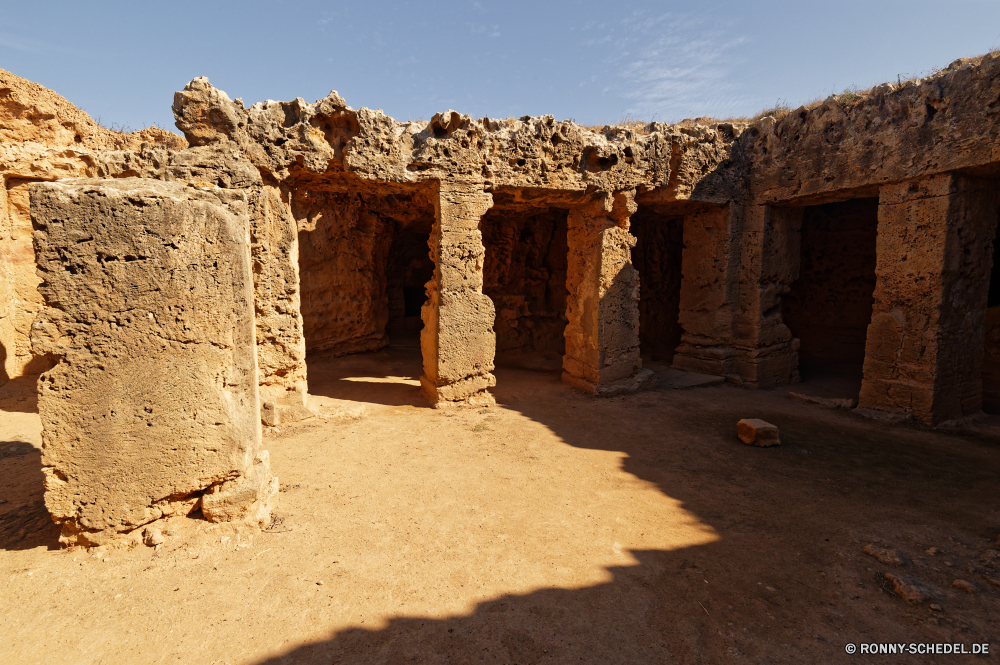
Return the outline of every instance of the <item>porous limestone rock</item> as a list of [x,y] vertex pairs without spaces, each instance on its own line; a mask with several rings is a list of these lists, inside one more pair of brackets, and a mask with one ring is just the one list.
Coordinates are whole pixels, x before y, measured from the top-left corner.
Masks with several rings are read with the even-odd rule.
[[926,175],[1000,162],[1000,52],[983,56],[958,60],[937,74],[923,78],[879,85],[858,101],[842,103],[833,96],[813,108],[801,107],[776,123],[772,117],[763,118],[743,132],[736,150],[747,171],[752,204],[810,198],[819,201],[838,192],[855,192],[861,196],[871,195],[882,184],[911,180]]
[[868,330],[867,347],[859,405],[862,409],[912,415],[929,425],[978,413],[982,407],[982,378],[991,246],[997,229],[1000,201],[995,181],[968,176],[940,175],[883,187],[878,212],[878,252],[873,312]]
[[190,512],[200,505],[207,519],[265,522],[277,496],[277,479],[270,475],[266,451],[261,451],[248,207],[245,192],[138,179],[78,180],[33,185],[31,192],[31,209],[44,305],[32,326],[34,353],[54,358],[55,364],[39,381],[39,410],[43,426],[43,465],[46,507],[61,526],[63,544],[99,544],[117,533],[130,531],[166,515]]

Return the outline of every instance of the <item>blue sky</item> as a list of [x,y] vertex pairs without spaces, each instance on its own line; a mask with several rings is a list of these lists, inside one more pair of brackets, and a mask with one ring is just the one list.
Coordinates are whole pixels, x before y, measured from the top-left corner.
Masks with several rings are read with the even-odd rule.
[[338,2],[283,1],[139,3],[5,2],[0,13],[0,67],[55,90],[105,124],[139,128],[154,123],[173,129],[172,93],[195,76],[207,75],[214,85],[247,102],[302,97],[311,102],[335,88],[351,106],[381,108],[399,120],[425,118],[450,108],[477,116],[506,117],[549,113],[586,124],[614,123],[624,118],[670,121],[705,115],[721,117],[751,115],[781,99],[793,106],[848,88],[914,76],[1000,46],[1000,0],[755,1],[647,2],[638,0],[501,2],[453,0],[449,2]]

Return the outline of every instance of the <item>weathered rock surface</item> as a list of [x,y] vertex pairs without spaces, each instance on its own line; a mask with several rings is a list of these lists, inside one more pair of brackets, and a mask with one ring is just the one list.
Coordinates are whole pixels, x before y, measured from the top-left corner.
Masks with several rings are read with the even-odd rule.
[[959,59],[939,74],[898,84],[886,83],[876,87],[864,99],[852,104],[840,104],[834,96],[813,109],[799,108],[778,123],[767,117],[752,125],[741,137],[742,158],[751,166],[749,183],[753,203],[811,198],[819,200],[835,192],[855,190],[863,196],[884,184],[1000,161],[1000,52],[981,57]]
[[261,451],[248,206],[244,192],[137,179],[75,180],[34,185],[31,194],[37,258],[46,306],[31,327],[35,354],[53,357],[57,364],[40,379],[39,411],[43,422],[43,459],[47,508],[63,528],[62,541],[67,544],[98,544],[118,532],[130,531],[165,515],[190,512],[200,504],[207,519],[264,522],[276,498],[277,480],[270,475],[266,452]]
[[881,562],[888,565],[902,565],[902,560],[896,552],[890,549],[878,547],[872,544],[868,544],[861,550],[866,554],[875,558]]
[[912,605],[917,605],[930,599],[935,599],[940,596],[940,592],[917,578],[909,576],[897,575],[890,573],[885,573],[884,576],[892,585],[895,592],[908,603]]
[[475,184],[460,182],[441,182],[431,236],[431,256],[435,264],[434,277],[428,285],[428,298],[421,311],[424,327],[421,332],[424,373],[420,379],[424,393],[435,407],[458,403],[491,404],[495,401],[487,389],[497,382],[493,374],[496,340],[493,327],[495,319],[494,303],[483,293],[484,248],[479,227],[480,219],[492,204],[492,197]]
[[[83,130],[64,99],[59,126],[26,101],[27,81],[12,87],[9,131],[31,137],[49,132],[51,143],[2,143],[0,171],[11,174],[3,189],[6,231],[0,298],[0,356],[19,373],[32,361],[25,334],[39,301],[21,298],[35,289],[25,245],[28,181],[56,174],[196,181],[245,192],[251,205],[260,375],[270,413],[304,413],[304,350],[345,353],[381,348],[389,332],[413,329],[425,278],[425,390],[446,402],[481,395],[491,384],[494,349],[558,351],[564,330],[566,380],[596,394],[612,394],[647,384],[635,329],[644,327],[644,349],[682,369],[722,376],[741,386],[767,388],[798,381],[799,358],[855,362],[864,349],[867,382],[860,402],[865,412],[910,413],[928,424],[965,416],[979,410],[982,357],[980,308],[993,225],[988,195],[971,196],[994,186],[1000,163],[1000,56],[961,60],[930,78],[876,88],[859,99],[833,98],[775,121],[630,125],[590,129],[546,116],[502,120],[472,118],[449,109],[426,122],[399,122],[376,110],[351,108],[335,91],[310,105],[301,99],[244,106],[200,76],[175,95],[173,109],[190,148],[151,134],[138,144]],[[461,185],[464,198],[493,201],[457,212],[461,234],[439,223],[453,187]],[[915,191],[934,178],[952,181],[947,206]],[[914,241],[921,247],[901,280],[891,267]],[[558,255],[561,229],[548,224],[566,217],[566,279]],[[420,252],[424,233],[437,271],[431,276]],[[927,238],[909,227],[934,215]],[[638,249],[628,219],[644,220]],[[960,219],[976,217],[977,231],[966,233]],[[641,264],[645,284],[641,290],[632,257]],[[871,227],[878,198],[878,242]],[[449,355],[461,343],[481,346]]]

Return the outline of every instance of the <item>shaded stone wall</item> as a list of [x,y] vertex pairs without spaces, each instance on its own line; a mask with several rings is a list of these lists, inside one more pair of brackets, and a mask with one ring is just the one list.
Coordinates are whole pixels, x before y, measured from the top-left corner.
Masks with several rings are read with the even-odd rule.
[[733,333],[736,350],[736,380],[749,387],[768,388],[798,381],[797,343],[782,318],[782,298],[799,275],[800,249],[800,232],[803,209],[766,205],[748,206],[744,211],[743,231],[741,240],[739,309],[734,319]]
[[62,543],[92,545],[170,514],[185,514],[199,507],[208,520],[266,523],[277,494],[277,479],[270,475],[267,453],[260,450],[261,438],[248,205],[244,192],[137,179],[79,180],[33,186],[31,197],[38,265],[44,280],[40,288],[46,306],[31,328],[35,354],[59,360],[40,380],[38,405],[42,426],[46,505],[54,520],[62,525]]
[[389,316],[386,294],[386,266],[393,233],[393,223],[370,211],[356,194],[296,190],[292,198],[294,215],[298,221],[299,237],[299,275],[301,287],[301,307],[307,352],[323,351],[339,355],[380,349],[386,345],[385,329]]
[[782,318],[794,337],[800,340],[799,354],[801,361],[840,362],[861,364],[864,360],[867,331],[871,318],[875,282],[876,240],[878,221],[878,199],[859,199],[807,207],[803,212],[801,231],[801,260],[798,278],[782,298]]
[[683,236],[685,240],[682,259],[683,280],[681,286],[679,308],[679,321],[683,331],[681,342],[673,359],[673,365],[678,368],[722,376],[737,378],[737,354],[734,325],[739,311],[741,247],[744,215],[744,207],[734,204],[709,209],[684,216]]
[[655,361],[671,362],[680,343],[683,330],[679,322],[682,269],[684,220],[682,216],[673,216],[658,214],[640,206],[639,210],[631,217],[630,228],[637,241],[632,251],[632,259],[640,278],[639,322],[641,352]]
[[496,309],[495,327],[498,353],[509,350],[530,350],[562,355],[565,351],[567,252],[567,211],[551,210],[534,214],[493,208],[483,218],[481,225],[485,254],[483,291],[493,302]]
[[976,413],[981,409],[985,324],[993,238],[997,225],[997,190],[992,180],[953,175],[941,175],[882,187],[880,198],[875,299],[872,321],[868,330],[864,377],[859,403],[861,408],[911,414],[928,425]]
[[983,409],[986,413],[995,414],[1000,414],[1000,306],[987,308],[985,319],[985,338],[984,359],[982,372],[983,392]]

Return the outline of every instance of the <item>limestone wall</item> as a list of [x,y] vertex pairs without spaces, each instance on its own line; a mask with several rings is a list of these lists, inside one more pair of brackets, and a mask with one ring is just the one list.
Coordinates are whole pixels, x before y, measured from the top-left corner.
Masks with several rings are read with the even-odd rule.
[[34,352],[57,363],[39,379],[39,411],[43,425],[43,465],[46,507],[63,528],[62,541],[67,544],[98,544],[116,534],[131,531],[164,515],[189,512],[200,506],[207,520],[266,523],[277,492],[277,481],[269,474],[267,453],[260,450],[260,425],[248,206],[244,192],[138,179],[74,180],[33,186],[31,207],[45,307],[31,327]]
[[496,310],[495,326],[498,353],[510,350],[538,351],[562,356],[565,345],[563,332],[566,324],[567,214],[565,210],[522,212],[493,208],[484,217],[481,223],[485,252],[483,292],[494,302]]
[[910,414],[930,425],[979,412],[982,406],[982,378],[990,259],[998,221],[998,192],[993,181],[954,175],[941,175],[884,187],[880,196],[878,242],[873,315],[868,331],[864,375],[859,406],[868,409]]
[[[775,121],[628,125],[589,129],[548,116],[498,120],[445,111],[426,122],[398,122],[379,111],[351,108],[335,91],[318,101],[265,102],[248,108],[198,77],[174,96],[174,114],[191,147],[178,151],[160,144],[102,144],[103,152],[87,153],[88,134],[8,102],[6,116],[22,123],[10,131],[50,132],[61,148],[4,144],[0,162],[3,191],[0,335],[7,374],[33,361],[23,341],[38,302],[18,294],[35,292],[24,244],[24,185],[56,173],[202,182],[247,193],[253,235],[260,382],[264,392],[305,394],[305,349],[337,353],[371,350],[385,344],[390,320],[404,333],[416,303],[423,299],[425,390],[436,402],[478,398],[491,384],[494,349],[555,349],[564,316],[566,377],[597,392],[608,382],[634,383],[641,372],[636,328],[644,329],[644,344],[679,367],[720,374],[743,386],[766,388],[797,380],[798,347],[858,352],[870,278],[871,254],[832,255],[833,241],[854,242],[851,217],[812,224],[813,207],[879,196],[898,184],[933,177],[995,177],[1000,168],[1000,56],[963,59],[930,78],[880,86],[857,99],[833,98]],[[959,357],[960,326],[927,314],[928,336],[939,335],[943,355]],[[549,232],[552,210],[567,210],[565,309],[561,311],[559,231]],[[649,240],[633,251],[627,218],[635,217],[641,242],[647,214],[676,216],[676,224],[650,230]],[[976,391],[962,387],[962,408],[925,411],[933,419],[974,408]],[[822,310],[849,312],[834,325],[824,325]],[[879,408],[910,410],[903,400],[881,399]],[[435,272],[419,254],[425,237]],[[880,262],[896,250],[879,242]],[[958,299],[978,308],[977,294]],[[893,377],[908,373],[897,358]],[[633,264],[648,274],[641,285]]]
[[815,108],[799,108],[777,123],[769,117],[762,120],[743,133],[739,150],[748,169],[748,182],[753,202],[760,203],[829,196],[858,189],[876,193],[879,185],[939,173],[1000,162],[1000,52],[980,57],[960,59],[936,75],[900,83],[884,83],[859,101],[841,103],[833,96]]
[[388,315],[386,268],[393,232],[393,223],[369,210],[354,194],[299,191],[292,201],[299,229],[301,298],[306,347],[308,351],[323,351],[338,355],[376,350],[385,346]]

